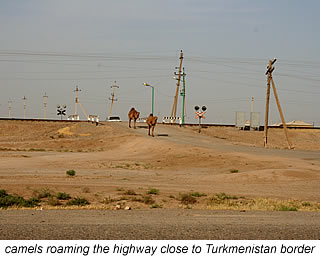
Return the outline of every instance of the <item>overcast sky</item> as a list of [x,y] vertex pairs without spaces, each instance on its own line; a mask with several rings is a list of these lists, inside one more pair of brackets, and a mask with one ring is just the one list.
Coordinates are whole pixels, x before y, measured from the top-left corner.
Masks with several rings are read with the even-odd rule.
[[[116,92],[117,101],[112,111],[126,121],[129,108],[134,107],[146,117],[151,111],[151,89],[143,86],[142,82],[147,82],[155,87],[155,113],[161,117],[170,116],[176,87],[173,74],[179,63],[179,51],[183,50],[185,58],[183,62],[186,74],[186,90],[187,122],[194,122],[194,105],[208,106],[206,123],[235,123],[235,111],[245,111],[249,120],[251,97],[255,97],[254,110],[261,113],[261,125],[264,120],[266,85],[265,71],[269,59],[276,58],[274,77],[286,121],[301,120],[319,125],[320,67],[319,0],[281,0],[133,0],[0,0],[0,29],[1,33],[0,50],[0,117],[8,117],[8,101],[12,100],[12,117],[23,117],[23,96],[27,97],[27,118],[43,118],[43,95],[48,94],[47,117],[56,118],[56,104],[67,104],[68,114],[74,114],[74,90],[77,84],[81,90],[79,99],[88,114],[98,114],[102,120],[109,116],[111,87],[115,80],[120,87]],[[271,123],[280,121],[273,97],[271,107]],[[182,100],[179,95],[178,116],[181,112]]]

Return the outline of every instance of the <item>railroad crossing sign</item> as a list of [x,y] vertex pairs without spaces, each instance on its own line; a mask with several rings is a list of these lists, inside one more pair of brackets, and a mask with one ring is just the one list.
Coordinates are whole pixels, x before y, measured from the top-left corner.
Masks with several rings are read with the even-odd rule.
[[206,112],[205,111],[201,112],[197,112],[196,110],[195,114],[196,114],[195,118],[198,119],[196,118],[201,118],[205,119],[204,113],[205,115]]
[[57,115],[59,116],[60,115],[61,116],[61,120],[62,120],[62,116],[66,116],[66,105],[60,106],[61,105],[57,105]]
[[199,134],[201,131],[201,120],[202,118],[205,119],[204,113],[205,114],[207,109],[206,106],[202,106],[201,111],[199,106],[195,106],[194,108],[195,110],[195,114],[196,114],[195,118],[199,118]]

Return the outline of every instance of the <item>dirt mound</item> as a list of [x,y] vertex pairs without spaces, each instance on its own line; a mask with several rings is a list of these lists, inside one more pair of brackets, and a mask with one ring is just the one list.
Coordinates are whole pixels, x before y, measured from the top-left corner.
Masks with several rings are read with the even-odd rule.
[[59,122],[19,121],[0,121],[0,149],[5,150],[46,150],[59,151],[63,150],[80,151],[96,151],[100,150],[111,149],[122,144],[128,138],[128,133],[124,134],[114,129],[108,125],[102,125],[96,126],[95,124],[84,122]]
[[[210,127],[202,129],[202,134],[213,137],[225,140],[229,142],[245,145],[249,145],[253,146],[262,147],[264,146],[264,131],[245,131],[239,130],[235,128],[225,127]],[[290,140],[293,144],[296,149],[303,150],[309,150],[320,151],[320,129],[288,129],[288,133]],[[271,128],[268,135],[268,147],[273,148],[287,149],[288,146],[286,140],[283,129]],[[195,127],[192,131],[196,131]]]

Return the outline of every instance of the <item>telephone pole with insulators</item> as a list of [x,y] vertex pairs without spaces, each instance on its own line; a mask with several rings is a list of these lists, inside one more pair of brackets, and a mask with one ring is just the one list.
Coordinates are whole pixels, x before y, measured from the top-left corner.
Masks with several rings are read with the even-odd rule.
[[294,148],[290,141],[288,136],[288,132],[283,113],[281,108],[279,99],[275,85],[274,81],[273,80],[272,74],[275,68],[274,69],[273,65],[276,61],[275,57],[273,60],[269,60],[269,63],[267,67],[267,72],[265,73],[267,76],[267,89],[266,104],[265,115],[264,136],[264,147],[267,147],[268,139],[268,124],[269,108],[271,84],[272,84],[272,87],[276,101],[279,112],[284,130],[285,135],[289,150]]
[[11,118],[11,113],[12,105],[12,101],[10,100],[8,101],[9,109],[9,118]]
[[47,101],[48,96],[46,95],[46,91],[45,94],[43,97],[44,111],[44,119],[46,119],[46,115]]
[[77,87],[79,86],[76,86],[76,89],[74,91],[76,95],[75,100],[75,115],[77,115],[77,105],[79,101],[78,96],[78,92],[82,91]]
[[79,92],[81,91],[78,87],[77,85],[76,88],[74,91],[76,93],[75,102],[75,115],[73,116],[77,117],[77,104],[79,104],[81,109],[87,120],[89,119],[89,118],[82,105],[79,100],[78,93]]
[[[181,72],[180,77],[182,76],[182,84],[183,82],[182,88],[180,94],[181,95],[183,99],[182,106],[182,117],[181,115],[182,120],[181,125],[184,125],[185,121],[185,115],[186,111],[185,106],[185,75],[186,77],[185,71],[183,66],[182,74]],[[179,76],[178,73],[175,72],[174,74],[175,76]],[[173,77],[177,80],[179,80],[179,77]]]
[[26,102],[27,98],[25,96],[23,97],[24,103],[24,120],[26,117]]
[[251,100],[251,114],[253,111],[254,101],[254,97],[252,97]]
[[[174,101],[171,114],[171,117],[176,118],[177,107],[178,99],[179,89],[181,80],[182,72],[183,53],[183,52],[181,49],[179,60],[180,58],[180,62],[179,67],[176,67],[176,69],[179,69],[177,74],[176,71],[174,74],[178,76],[177,81],[176,93],[175,94]],[[175,123],[175,118],[174,121]]]

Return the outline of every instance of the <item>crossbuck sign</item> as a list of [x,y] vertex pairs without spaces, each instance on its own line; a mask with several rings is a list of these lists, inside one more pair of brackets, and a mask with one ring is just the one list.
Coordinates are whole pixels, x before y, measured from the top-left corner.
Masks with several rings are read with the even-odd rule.
[[205,115],[206,111],[199,112],[197,111],[194,113],[196,114],[195,118],[198,119],[196,118],[201,118],[205,119],[204,113]]

